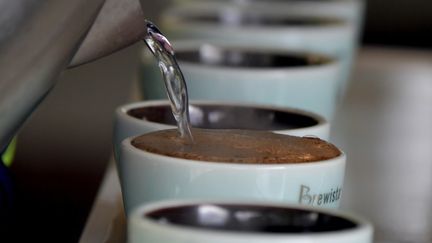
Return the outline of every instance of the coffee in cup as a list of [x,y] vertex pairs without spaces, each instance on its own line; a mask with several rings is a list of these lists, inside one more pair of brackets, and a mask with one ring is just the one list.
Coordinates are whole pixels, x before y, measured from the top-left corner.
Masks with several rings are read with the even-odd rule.
[[189,201],[169,201],[159,202],[137,208],[129,219],[128,238],[131,243],[201,242],[212,243],[292,243],[307,242],[338,243],[371,243],[373,231],[371,224],[363,219],[346,213],[307,207],[256,202],[240,201]]
[[[287,134],[297,136],[315,136],[325,140],[329,140],[330,126],[328,121],[318,114],[298,109],[241,103],[213,101],[199,101],[193,100],[189,106],[189,114],[192,127],[207,129],[233,129],[266,130],[281,134]],[[146,133],[159,130],[175,128],[176,123],[168,100],[155,100],[153,101],[147,101],[131,103],[121,106],[115,111],[114,136],[113,140],[115,155],[117,157],[121,141],[128,137],[137,136]]]
[[202,129],[193,129],[194,143],[189,143],[180,137],[177,130],[171,129],[148,133],[135,138],[131,142],[132,146],[145,151],[162,155],[185,159],[215,162],[257,164],[274,164],[297,163],[305,163],[332,159],[340,155],[341,151],[333,145],[323,140],[313,137],[300,137],[277,134],[266,131],[246,130]]
[[208,45],[199,50],[179,50],[176,54],[177,59],[181,62],[185,62],[190,63],[224,67],[253,68],[287,68],[304,67],[302,68],[320,66],[331,63],[333,60],[325,56],[298,52],[287,53],[265,52],[251,49],[225,48],[219,48],[215,46]]
[[291,203],[323,207],[337,208],[341,199],[345,166],[345,154],[334,146],[317,138],[299,137],[277,134],[265,131],[217,130],[208,130],[194,129],[193,134],[195,138],[194,144],[190,144],[179,138],[176,130],[163,130],[124,139],[121,145],[117,162],[118,169],[126,211],[128,215],[133,208],[139,205],[166,199],[229,199],[266,200],[274,202]]

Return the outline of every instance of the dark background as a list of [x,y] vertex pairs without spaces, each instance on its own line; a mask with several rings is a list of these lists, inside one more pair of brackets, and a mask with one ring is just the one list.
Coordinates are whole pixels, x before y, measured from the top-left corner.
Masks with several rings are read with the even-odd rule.
[[367,44],[395,46],[404,46],[426,48],[432,47],[432,1],[428,0],[369,0],[367,4],[363,43]]
[[[14,219],[11,225],[13,237],[10,242],[22,242],[29,240],[36,242],[77,242],[84,226],[106,166],[111,154],[111,133],[114,109],[119,105],[127,102],[138,62],[140,43],[123,51],[93,63],[64,72],[61,76],[58,84],[31,117],[19,134],[17,157],[11,169],[16,183],[16,207]],[[366,19],[364,27],[363,43],[369,45],[382,45],[395,47],[428,49],[432,48],[432,0],[374,0],[367,3]]]

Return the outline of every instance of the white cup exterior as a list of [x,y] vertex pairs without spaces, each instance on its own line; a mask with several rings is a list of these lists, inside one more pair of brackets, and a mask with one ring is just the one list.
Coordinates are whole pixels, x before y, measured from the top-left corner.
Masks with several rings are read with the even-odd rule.
[[[284,243],[310,243],[314,242],[321,243],[372,243],[373,228],[370,223],[356,216],[341,212],[336,212],[333,210],[319,209],[295,205],[289,205],[290,208],[312,210],[344,218],[356,223],[358,226],[352,229],[330,232],[310,234],[297,234],[293,233],[287,234],[268,234],[236,232],[238,233],[219,231],[215,231],[181,226],[161,224],[144,217],[145,214],[154,210],[163,208],[190,204],[209,203],[216,203],[211,201],[189,201],[166,201],[140,207],[134,210],[129,220],[128,235],[128,243],[188,243],[192,242],[219,243]],[[276,206],[281,207],[287,207],[287,205],[253,202],[254,205]],[[247,201],[234,202],[240,204],[252,204]],[[233,203],[232,201],[228,201],[228,203]]]
[[247,2],[246,6],[234,1],[222,1],[200,0],[198,1],[190,1],[180,5],[176,5],[170,9],[166,10],[163,15],[163,18],[168,18],[174,15],[191,13],[210,14],[217,12],[221,13],[230,9],[240,11],[245,8],[249,9],[250,13],[254,11],[260,13],[270,14],[277,16],[303,16],[327,18],[337,18],[351,23],[355,27],[356,37],[360,34],[363,23],[363,18],[365,7],[365,0],[345,0],[323,1],[271,1],[273,0],[253,1]]
[[152,153],[135,148],[131,143],[132,138],[127,138],[122,143],[117,164],[125,207],[127,215],[138,205],[166,199],[229,199],[262,200],[286,203],[294,203],[314,206],[335,208],[339,206],[343,185],[346,157],[344,153],[332,159],[308,163],[292,164],[247,164],[198,161],[171,157]]
[[[171,39],[196,39],[228,42],[232,44],[253,47],[273,47],[292,50],[315,52],[337,57],[341,64],[341,72],[338,83],[341,94],[347,89],[353,60],[358,41],[362,21],[363,3],[358,1],[342,4],[325,5],[328,3],[304,3],[281,2],[277,3],[269,1],[240,5],[221,2],[212,3],[190,4],[186,6],[178,6],[167,10],[161,18],[162,28]],[[216,14],[221,15],[226,15],[228,19],[235,19],[238,14],[248,13],[275,19],[290,17],[306,17],[337,19],[341,23],[334,24],[310,26],[243,26],[230,23],[226,24],[191,21],[184,21],[184,16],[195,16]]]
[[[272,105],[302,109],[322,115],[327,119],[331,121],[335,112],[339,96],[339,81],[341,74],[341,67],[338,61],[330,58],[328,63],[299,67],[255,68],[211,66],[205,64],[188,62],[179,60],[179,64],[185,77],[190,99],[197,100],[225,101]],[[140,80],[144,99],[150,100],[166,98],[166,93],[161,76],[152,56],[142,54],[141,74]],[[177,52],[184,50],[197,50],[201,46],[214,43],[216,47],[250,50],[266,53],[280,54],[281,53],[294,53],[286,49],[263,47],[245,47],[241,45],[219,41],[215,42],[209,41],[192,40],[174,42],[173,45]]]

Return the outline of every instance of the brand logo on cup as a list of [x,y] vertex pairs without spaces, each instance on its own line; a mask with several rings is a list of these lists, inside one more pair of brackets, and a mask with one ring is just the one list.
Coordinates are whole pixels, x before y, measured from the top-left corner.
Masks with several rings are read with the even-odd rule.
[[313,205],[317,205],[319,206],[333,203],[339,200],[341,196],[341,193],[342,189],[338,187],[336,188],[332,188],[330,191],[322,193],[317,193],[311,192],[311,188],[310,187],[305,185],[301,185],[300,187],[299,202],[300,204]]

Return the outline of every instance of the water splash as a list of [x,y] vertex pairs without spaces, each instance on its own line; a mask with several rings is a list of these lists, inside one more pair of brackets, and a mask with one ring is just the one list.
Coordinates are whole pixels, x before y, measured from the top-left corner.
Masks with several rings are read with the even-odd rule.
[[172,112],[177,122],[179,132],[181,137],[188,140],[189,142],[193,142],[193,137],[191,131],[188,107],[188,97],[187,88],[184,77],[176,60],[174,49],[168,40],[152,22],[146,20],[147,34],[144,38],[144,41],[158,61],[158,65],[163,76],[168,97],[171,103]]

